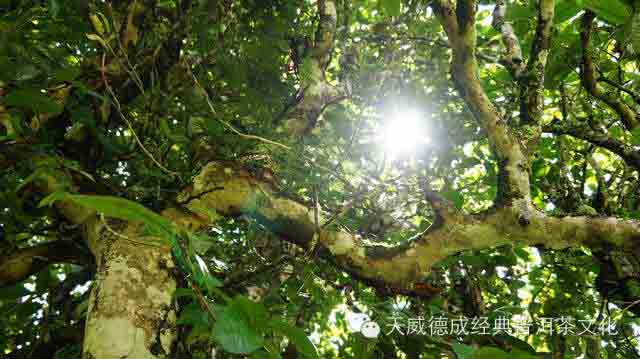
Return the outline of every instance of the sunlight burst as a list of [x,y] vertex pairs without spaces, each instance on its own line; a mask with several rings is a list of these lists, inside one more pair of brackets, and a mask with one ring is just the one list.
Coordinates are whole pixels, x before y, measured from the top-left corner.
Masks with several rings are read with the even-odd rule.
[[406,110],[402,111],[396,111],[383,126],[379,134],[380,140],[384,148],[385,153],[394,157],[409,155],[416,152],[420,147],[425,145],[430,142],[427,129],[425,125],[425,116],[419,112],[414,110]]

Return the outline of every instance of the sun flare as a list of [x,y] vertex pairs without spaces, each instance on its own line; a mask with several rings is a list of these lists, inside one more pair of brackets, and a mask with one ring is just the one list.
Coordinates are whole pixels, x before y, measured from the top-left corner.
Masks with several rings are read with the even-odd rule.
[[415,152],[421,147],[429,143],[430,141],[425,123],[424,115],[414,110],[396,111],[382,127],[379,134],[385,153],[394,157],[404,156],[409,155]]

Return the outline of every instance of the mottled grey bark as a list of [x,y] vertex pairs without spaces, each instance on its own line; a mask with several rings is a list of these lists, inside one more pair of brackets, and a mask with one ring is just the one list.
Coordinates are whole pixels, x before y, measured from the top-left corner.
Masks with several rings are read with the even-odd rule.
[[93,231],[89,236],[91,246],[98,264],[98,270],[90,298],[87,317],[83,350],[83,359],[120,359],[124,358],[147,359],[170,358],[175,347],[176,333],[176,312],[172,300],[177,285],[173,275],[174,266],[170,251],[167,247],[145,244],[145,238],[140,234],[141,226],[129,223],[111,221],[110,226],[97,220],[89,224],[88,228]]

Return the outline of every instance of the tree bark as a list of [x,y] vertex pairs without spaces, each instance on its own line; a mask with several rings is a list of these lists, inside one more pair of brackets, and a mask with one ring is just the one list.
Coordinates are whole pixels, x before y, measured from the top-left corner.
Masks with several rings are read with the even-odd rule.
[[165,247],[139,244],[145,238],[140,234],[141,226],[133,223],[111,221],[111,225],[94,223],[95,233],[90,238],[90,243],[98,264],[98,270],[88,309],[83,352],[83,359],[120,359],[125,358],[148,359],[170,358],[175,349],[176,331],[176,311],[173,302],[173,297],[176,287],[173,270],[174,266],[170,250]]

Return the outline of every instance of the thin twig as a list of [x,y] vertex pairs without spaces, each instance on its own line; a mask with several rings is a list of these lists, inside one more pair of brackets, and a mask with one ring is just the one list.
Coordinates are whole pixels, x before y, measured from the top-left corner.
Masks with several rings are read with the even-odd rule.
[[195,84],[205,97],[208,106],[215,119],[222,123],[226,127],[234,133],[243,138],[248,139],[255,140],[280,147],[286,150],[291,150],[291,147],[275,141],[271,140],[255,135],[247,134],[243,133],[235,128],[234,126],[220,118],[217,114],[208,93],[202,86],[199,82],[190,67],[189,69]]
[[102,78],[105,85],[109,93],[112,98],[114,104],[119,115],[126,123],[131,131],[134,138],[143,151],[158,167],[172,176],[180,178],[178,173],[170,170],[165,167],[157,161],[154,157],[148,150],[141,141],[129,120],[126,117],[122,112],[121,105],[117,97],[109,83],[106,77],[105,70],[105,59],[106,55],[103,53],[102,62]]
[[159,245],[136,240],[132,239],[127,236],[116,231],[109,225],[105,219],[103,214],[100,214],[100,219],[102,223],[109,232],[118,237],[126,241],[136,244],[144,245],[154,247],[161,248],[165,248],[168,246],[164,245]]

